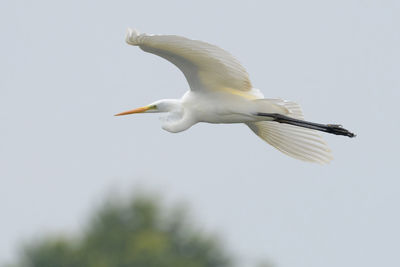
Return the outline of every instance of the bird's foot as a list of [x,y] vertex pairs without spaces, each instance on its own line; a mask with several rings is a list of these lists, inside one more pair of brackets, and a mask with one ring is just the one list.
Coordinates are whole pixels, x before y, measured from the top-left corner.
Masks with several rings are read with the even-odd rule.
[[342,125],[338,124],[327,124],[327,132],[332,133],[338,135],[342,135],[347,136],[353,138],[351,137],[356,137],[356,134],[353,133],[344,128],[343,127]]

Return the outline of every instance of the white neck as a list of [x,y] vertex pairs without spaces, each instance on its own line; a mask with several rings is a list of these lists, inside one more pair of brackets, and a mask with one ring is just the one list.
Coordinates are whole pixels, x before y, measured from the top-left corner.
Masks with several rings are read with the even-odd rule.
[[156,112],[167,112],[167,116],[162,117],[162,128],[167,131],[175,133],[178,132],[183,131],[187,129],[192,126],[195,122],[193,118],[190,114],[190,111],[185,109],[180,99],[164,99],[155,102],[152,104],[157,106]]

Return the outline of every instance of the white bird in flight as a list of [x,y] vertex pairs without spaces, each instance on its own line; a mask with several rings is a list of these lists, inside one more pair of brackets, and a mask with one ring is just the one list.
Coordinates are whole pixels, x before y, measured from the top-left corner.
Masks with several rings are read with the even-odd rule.
[[253,88],[245,68],[228,52],[214,45],[201,41],[174,35],[156,35],[140,34],[136,30],[128,29],[126,40],[128,44],[139,47],[146,52],[155,54],[171,62],[182,71],[191,89],[179,99],[162,99],[142,107],[116,114],[116,116],[140,113],[155,113],[166,112],[162,127],[164,130],[174,133],[184,131],[199,122],[216,123],[244,123],[259,137],[282,152],[292,157],[305,161],[321,163],[328,163],[333,159],[331,151],[320,135],[315,131],[319,131],[352,137],[356,136],[338,124],[322,124],[305,121],[300,106],[295,102],[279,99],[266,99],[259,89]]

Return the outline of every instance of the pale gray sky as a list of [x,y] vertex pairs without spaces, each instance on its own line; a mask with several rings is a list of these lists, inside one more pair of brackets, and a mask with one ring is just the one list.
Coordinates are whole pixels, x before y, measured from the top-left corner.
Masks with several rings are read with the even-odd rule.
[[[399,266],[400,185],[398,170],[400,124],[398,106],[400,95],[400,1],[247,1],[156,1],[4,1],[0,3],[1,48],[0,53],[0,234],[0,262],[11,260],[21,242],[49,231],[75,231],[86,221],[88,214],[111,187],[134,189],[138,184],[160,192],[170,199],[188,201],[200,225],[220,232],[245,267],[252,265],[259,259],[270,258],[281,267]],[[116,118],[114,113],[147,104],[157,99],[180,97],[188,88],[183,75],[170,63],[124,43],[126,27],[134,27],[146,33],[172,33],[217,44],[237,57],[248,70],[254,86],[261,89],[267,97],[280,97],[300,102],[309,121],[339,123],[358,134],[356,139],[324,135],[334,152],[335,160],[326,167],[290,159],[263,142],[243,125],[197,125],[181,134],[170,134],[161,129],[156,114]]]

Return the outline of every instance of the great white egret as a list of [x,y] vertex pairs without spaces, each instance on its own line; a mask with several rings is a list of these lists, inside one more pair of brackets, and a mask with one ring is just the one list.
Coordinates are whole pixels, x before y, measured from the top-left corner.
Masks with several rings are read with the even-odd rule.
[[339,125],[333,124],[322,124],[305,121],[300,106],[295,102],[279,99],[265,99],[263,94],[251,84],[248,74],[245,69],[231,54],[220,48],[205,42],[174,35],[157,35],[139,34],[137,30],[128,29],[126,40],[128,44],[139,47],[146,52],[155,54],[171,62],[181,70],[189,83],[190,89],[181,99],[163,99],[142,107],[116,114],[116,116],[139,113],[164,112],[168,113],[162,125],[163,130],[175,133],[186,130],[198,122],[219,123],[244,123],[258,136],[285,154],[298,159],[311,162],[326,163],[332,160],[331,152],[327,145],[316,131],[321,131],[333,134],[354,137],[355,135]]

